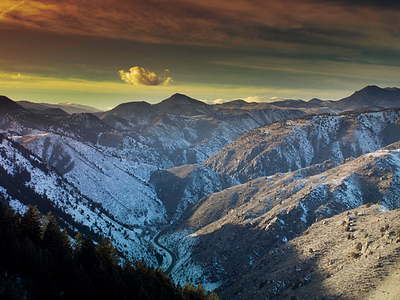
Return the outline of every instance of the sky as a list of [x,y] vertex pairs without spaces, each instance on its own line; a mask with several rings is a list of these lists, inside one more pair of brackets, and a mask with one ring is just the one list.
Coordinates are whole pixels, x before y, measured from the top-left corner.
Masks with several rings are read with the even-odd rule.
[[201,0],[0,0],[0,92],[14,100],[25,100],[50,103],[71,102],[107,109],[124,102],[141,101],[156,103],[178,92],[209,103],[239,99],[265,101],[278,98],[308,100],[315,97],[326,100],[336,100],[347,96],[367,85],[386,87],[400,86],[400,22],[399,0]]

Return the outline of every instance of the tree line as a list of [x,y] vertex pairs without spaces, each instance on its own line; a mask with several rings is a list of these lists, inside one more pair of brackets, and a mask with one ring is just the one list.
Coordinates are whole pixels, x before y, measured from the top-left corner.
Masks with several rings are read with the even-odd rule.
[[83,236],[79,234],[71,241],[66,230],[62,230],[52,212],[43,217],[35,206],[30,206],[24,215],[17,214],[5,203],[4,197],[0,201],[0,299],[138,299],[216,300],[220,298],[214,293],[207,293],[200,283],[198,287],[188,284],[184,286],[176,286],[172,280],[160,269],[154,269],[147,266],[141,261],[134,263],[128,260],[122,262],[116,250],[110,242],[103,238],[97,244],[88,236]]

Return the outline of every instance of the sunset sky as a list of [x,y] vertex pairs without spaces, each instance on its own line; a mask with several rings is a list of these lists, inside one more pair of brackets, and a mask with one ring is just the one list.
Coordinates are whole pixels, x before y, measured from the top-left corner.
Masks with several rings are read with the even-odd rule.
[[211,103],[215,100],[249,99],[266,101],[272,97],[309,99],[313,97],[329,100],[340,99],[367,85],[374,84],[383,87],[400,86],[400,34],[399,1],[393,0],[284,0],[101,0],[0,0],[0,93],[13,99],[52,103],[73,102],[106,109],[128,101],[144,100],[153,103],[160,101],[177,92]]

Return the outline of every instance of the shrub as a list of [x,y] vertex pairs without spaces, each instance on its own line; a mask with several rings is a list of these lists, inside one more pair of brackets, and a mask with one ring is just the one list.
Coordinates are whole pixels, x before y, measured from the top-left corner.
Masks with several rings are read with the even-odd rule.
[[351,252],[350,256],[352,257],[350,258],[357,259],[359,257],[359,253],[355,252]]

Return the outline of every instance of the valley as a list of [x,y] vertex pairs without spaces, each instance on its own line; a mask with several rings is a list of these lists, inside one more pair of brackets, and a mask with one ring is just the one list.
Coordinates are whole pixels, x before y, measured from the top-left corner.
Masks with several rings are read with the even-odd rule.
[[268,103],[251,103],[241,100],[211,105],[178,93],[156,104],[141,102],[124,103],[106,112],[97,111],[87,107],[77,107],[67,112],[64,106],[39,105],[31,102],[15,102],[4,96],[0,96],[0,196],[16,210],[23,214],[29,204],[36,205],[42,214],[52,211],[63,223],[72,239],[79,231],[98,240],[105,236],[122,256],[135,261],[141,260],[155,268],[160,267],[178,284],[201,284],[209,291],[214,290],[224,299],[289,299],[293,296],[308,299],[325,297],[345,299],[368,298],[380,284],[380,280],[391,283],[394,265],[400,263],[400,89],[369,86],[339,101],[291,100]]

